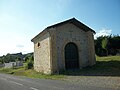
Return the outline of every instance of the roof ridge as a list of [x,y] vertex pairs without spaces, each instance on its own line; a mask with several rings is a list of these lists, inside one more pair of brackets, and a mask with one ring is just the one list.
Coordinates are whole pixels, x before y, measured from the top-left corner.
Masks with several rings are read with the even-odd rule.
[[[73,18],[60,22],[56,24],[51,25],[46,28],[47,29],[61,25],[62,25],[69,22],[75,24],[77,26],[82,28],[86,31],[90,31],[89,30],[95,33],[95,31],[81,22],[75,18],[73,16]],[[85,29],[86,29],[87,30],[85,30]]]
[[66,21],[62,21],[58,23],[48,26],[47,29],[55,26],[60,24],[68,22],[72,20],[78,20],[76,19],[73,17],[73,18],[65,20]]

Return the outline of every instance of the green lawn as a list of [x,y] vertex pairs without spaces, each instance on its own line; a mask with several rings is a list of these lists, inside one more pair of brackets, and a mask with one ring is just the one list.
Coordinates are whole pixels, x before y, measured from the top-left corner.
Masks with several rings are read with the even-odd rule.
[[10,69],[6,68],[8,69],[4,68],[0,68],[0,72],[3,73],[11,74],[20,76],[24,76],[34,78],[43,78],[56,79],[60,79],[64,78],[69,75],[85,76],[120,76],[120,56],[109,56],[107,57],[96,57],[97,61],[96,60],[96,65],[87,67],[79,70],[74,70],[62,71],[60,75],[47,75],[37,72],[32,69],[30,69],[26,70],[25,67],[15,68],[8,68]]
[[96,64],[93,66],[89,66],[84,68],[80,70],[72,70],[64,71],[60,74],[67,75],[73,75],[88,76],[120,76],[120,56],[115,56],[101,57],[96,56]]

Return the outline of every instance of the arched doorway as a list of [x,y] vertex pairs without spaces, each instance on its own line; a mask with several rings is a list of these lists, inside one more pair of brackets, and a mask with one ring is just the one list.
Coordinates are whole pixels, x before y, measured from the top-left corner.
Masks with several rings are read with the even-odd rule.
[[78,53],[78,49],[76,45],[77,44],[75,44],[71,42],[72,43],[68,43],[65,47],[65,53],[64,51],[65,55],[65,68],[68,69],[75,69],[79,68],[79,60]]

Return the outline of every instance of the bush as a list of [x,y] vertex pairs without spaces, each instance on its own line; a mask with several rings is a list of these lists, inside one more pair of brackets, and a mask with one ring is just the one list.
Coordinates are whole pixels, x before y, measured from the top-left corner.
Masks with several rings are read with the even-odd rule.
[[33,68],[33,64],[34,60],[33,56],[29,56],[31,57],[28,57],[27,64],[25,65],[25,69],[32,69]]
[[28,62],[28,69],[32,69],[33,67],[33,62],[31,61],[32,62]]
[[33,67],[33,62],[32,61],[28,61],[25,67],[25,69],[32,69]]

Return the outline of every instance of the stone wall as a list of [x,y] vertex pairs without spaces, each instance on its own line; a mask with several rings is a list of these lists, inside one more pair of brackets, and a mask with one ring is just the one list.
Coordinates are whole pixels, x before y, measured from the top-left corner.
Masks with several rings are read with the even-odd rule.
[[93,33],[89,31],[88,30],[87,35],[88,39],[87,37],[88,41],[88,47],[89,53],[88,51],[89,56],[88,60],[89,58],[89,65],[91,66],[95,64],[96,62],[95,53],[95,49],[94,40]]
[[34,44],[34,69],[39,72],[45,73],[46,74],[50,74],[51,72],[51,68],[50,64],[51,66],[50,61],[50,37],[49,33],[47,33],[43,35],[39,38],[38,37],[36,41],[35,39],[36,42]]
[[58,73],[59,72],[58,68],[57,55],[58,57],[57,53],[57,49],[56,44],[57,46],[57,42],[56,39],[57,41],[56,36],[57,38],[56,32],[56,28],[51,28],[50,30],[49,28],[50,38],[50,53],[51,51],[50,56],[51,66],[52,72],[50,73]]

